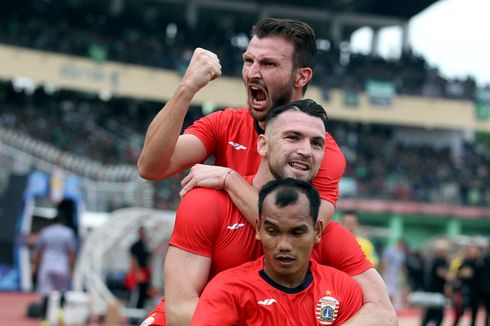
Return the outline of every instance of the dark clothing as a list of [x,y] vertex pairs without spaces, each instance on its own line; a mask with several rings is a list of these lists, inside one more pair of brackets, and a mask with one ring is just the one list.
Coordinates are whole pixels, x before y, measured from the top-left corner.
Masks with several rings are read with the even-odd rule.
[[[460,319],[466,310],[469,308],[471,309],[471,326],[475,325],[479,304],[478,296],[479,290],[478,291],[479,283],[479,268],[477,260],[463,260],[463,261],[458,271],[457,286],[456,291],[459,291],[460,300],[455,306],[455,319],[453,324],[454,326],[458,325]],[[471,276],[462,276],[461,273],[464,269],[471,270]]]
[[490,326],[490,252],[488,252],[482,262],[480,277],[480,291],[481,289],[480,296],[481,300],[485,308],[485,322],[486,320],[485,326]]
[[[438,274],[438,270],[443,269],[447,272],[448,270],[448,263],[446,259],[439,257],[435,257],[432,263],[429,273],[426,288],[428,292],[434,292],[444,294],[444,291],[446,280],[445,278]],[[432,320],[436,326],[442,325],[444,314],[444,306],[440,307],[435,307],[427,308],[424,314],[422,324],[423,326],[428,325]]]
[[140,309],[143,308],[146,301],[148,297],[148,292],[150,287],[151,279],[151,274],[149,266],[150,255],[150,251],[145,242],[141,239],[140,239],[132,245],[130,249],[130,253],[135,259],[139,267],[144,275],[143,280],[138,280],[135,287],[133,289],[130,298],[130,305]]
[[135,257],[139,266],[142,268],[144,267],[148,267],[149,263],[150,252],[145,242],[141,240],[139,240],[133,244],[130,249],[131,255]]

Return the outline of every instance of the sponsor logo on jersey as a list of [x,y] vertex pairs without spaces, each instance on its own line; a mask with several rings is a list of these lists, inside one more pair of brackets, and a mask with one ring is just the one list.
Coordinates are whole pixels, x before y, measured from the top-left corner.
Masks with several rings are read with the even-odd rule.
[[227,225],[227,229],[232,230],[236,230],[245,226],[245,224],[241,223],[235,223],[235,224],[228,226]]
[[247,148],[247,147],[238,143],[232,142],[234,141],[229,141],[228,144],[232,146],[235,150],[239,151],[240,150],[246,150]]
[[316,306],[315,312],[316,318],[321,325],[330,325],[335,322],[338,315],[339,309],[339,301],[335,297],[328,295],[321,297]]
[[261,301],[258,301],[258,304],[266,306],[269,306],[276,302],[278,302],[273,298],[267,298],[269,299],[265,299]]

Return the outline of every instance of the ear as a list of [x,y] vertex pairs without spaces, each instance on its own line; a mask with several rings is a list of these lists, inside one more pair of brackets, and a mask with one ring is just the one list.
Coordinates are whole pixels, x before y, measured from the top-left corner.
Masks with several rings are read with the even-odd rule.
[[256,240],[261,240],[260,231],[260,222],[259,218],[256,218]]
[[258,139],[257,142],[257,151],[261,157],[266,157],[268,151],[267,138],[265,135],[261,134]]
[[302,67],[304,68],[299,68],[296,73],[295,80],[295,87],[301,89],[312,79],[313,73],[312,69],[307,67]]
[[320,243],[321,239],[321,237],[323,230],[323,221],[319,220],[318,219],[315,225],[315,236],[314,241],[315,239],[315,244],[316,244]]

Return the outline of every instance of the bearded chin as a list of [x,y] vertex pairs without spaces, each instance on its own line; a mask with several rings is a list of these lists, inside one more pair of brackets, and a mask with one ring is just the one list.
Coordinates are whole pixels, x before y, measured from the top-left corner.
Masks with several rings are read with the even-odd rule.
[[306,176],[306,178],[295,176],[290,176],[285,173],[285,169],[277,168],[271,165],[270,161],[268,164],[269,165],[269,169],[272,175],[276,180],[288,178],[300,179],[304,181],[311,182],[315,175],[310,174]]
[[[270,109],[266,112],[269,113],[272,108],[290,103],[292,101],[293,93],[293,88],[292,84],[289,85],[283,88],[283,90],[277,97],[272,100]],[[256,120],[261,121],[265,121],[267,114],[265,114],[259,117],[254,117]]]
[[277,180],[285,178],[284,172],[283,174],[282,171],[273,167],[269,161],[269,169],[274,178]]

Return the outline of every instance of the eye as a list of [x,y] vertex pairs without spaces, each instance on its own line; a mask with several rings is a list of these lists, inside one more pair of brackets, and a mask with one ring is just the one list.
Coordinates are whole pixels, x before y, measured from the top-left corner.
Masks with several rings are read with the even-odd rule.
[[277,230],[273,228],[266,228],[267,235],[268,234],[272,236],[277,234]]
[[294,230],[292,233],[292,235],[298,237],[302,236],[305,232],[304,230]]
[[251,58],[245,57],[243,59],[244,64],[250,65],[254,62],[253,61]]
[[311,143],[313,147],[321,149],[325,148],[324,147],[324,143],[320,141],[312,141]]
[[300,138],[296,135],[288,135],[285,137],[287,140],[296,141]]

